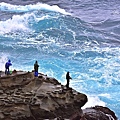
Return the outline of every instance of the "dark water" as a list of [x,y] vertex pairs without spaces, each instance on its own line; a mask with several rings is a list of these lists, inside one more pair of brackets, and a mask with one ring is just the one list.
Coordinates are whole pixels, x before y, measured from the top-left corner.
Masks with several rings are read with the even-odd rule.
[[50,76],[57,78],[62,84],[66,84],[65,75],[67,71],[70,71],[71,77],[73,78],[70,83],[70,86],[80,92],[87,94],[88,98],[88,103],[83,107],[88,107],[92,105],[101,105],[106,106],[113,110],[120,119],[120,52],[120,0],[113,1],[115,0],[68,0],[70,1],[64,0],[41,0],[43,1],[35,0],[19,0],[19,2],[16,0],[5,0],[0,2],[0,65],[0,69],[4,70],[4,63],[8,60],[6,59],[11,59],[13,65],[11,69],[29,70],[30,72],[33,68],[33,64],[37,59],[40,66],[39,71]]

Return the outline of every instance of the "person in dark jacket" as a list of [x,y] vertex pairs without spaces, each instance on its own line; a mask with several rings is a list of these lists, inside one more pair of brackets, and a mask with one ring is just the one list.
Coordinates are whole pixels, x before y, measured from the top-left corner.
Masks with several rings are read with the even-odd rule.
[[34,74],[36,78],[38,75],[38,70],[39,66],[37,60],[34,65]]
[[10,74],[9,68],[12,64],[10,60],[9,59],[7,63],[6,61],[5,68],[5,74]]
[[67,72],[66,77],[67,82],[66,87],[69,88],[69,83],[70,79],[72,79],[69,74],[69,72]]

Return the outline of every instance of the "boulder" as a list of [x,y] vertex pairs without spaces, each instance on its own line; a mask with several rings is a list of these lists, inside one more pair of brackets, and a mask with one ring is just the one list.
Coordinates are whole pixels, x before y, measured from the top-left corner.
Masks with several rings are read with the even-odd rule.
[[75,114],[71,116],[70,120],[117,120],[117,117],[116,117],[114,112],[109,109],[109,108],[101,106],[97,106],[88,108],[82,110],[82,113],[75,113]]

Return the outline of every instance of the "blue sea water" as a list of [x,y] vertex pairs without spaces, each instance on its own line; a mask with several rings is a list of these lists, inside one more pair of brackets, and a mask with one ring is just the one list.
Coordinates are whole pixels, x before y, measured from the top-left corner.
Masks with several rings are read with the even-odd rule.
[[85,93],[88,97],[88,103],[82,108],[98,105],[106,106],[113,110],[120,120],[120,1],[118,0],[68,0],[61,0],[57,1],[53,0],[48,1],[44,0],[40,2],[36,0],[31,1],[27,0],[20,1],[14,0],[10,1],[8,0],[4,0],[0,2],[0,70],[5,70],[4,65],[9,58],[12,62],[11,70],[17,69],[16,70],[33,71],[33,65],[37,59],[38,60],[39,66],[39,72],[46,74],[59,80],[62,84],[66,85],[65,75],[68,70],[72,78],[69,86],[80,92]]

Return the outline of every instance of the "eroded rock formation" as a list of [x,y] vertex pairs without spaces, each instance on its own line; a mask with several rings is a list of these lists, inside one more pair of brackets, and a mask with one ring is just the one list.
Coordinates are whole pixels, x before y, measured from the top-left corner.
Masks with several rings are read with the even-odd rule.
[[63,85],[56,80],[56,79],[48,77],[45,75],[40,73],[38,77],[34,77],[33,72],[13,71],[12,75],[4,75],[3,71],[1,74],[0,81],[0,120],[45,120],[43,119],[52,120],[117,120],[117,118],[115,115],[115,113],[108,108],[107,107],[97,106],[89,108],[83,109],[82,111],[81,107],[87,102],[87,96],[74,90],[71,88],[67,89],[66,86]]
[[57,118],[62,119],[64,118],[69,119],[73,113],[77,112],[81,113],[81,108],[87,101],[87,97],[85,94],[79,93],[71,88],[67,89],[66,86],[60,84],[56,79],[45,76],[47,75],[39,74],[39,77],[34,77],[33,72],[14,71],[12,75],[7,76],[2,73],[1,77],[0,78],[0,120],[38,120],[49,119],[53,119]]

